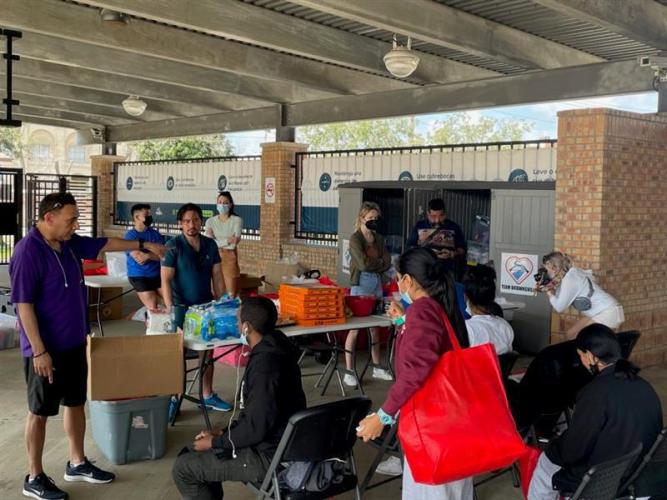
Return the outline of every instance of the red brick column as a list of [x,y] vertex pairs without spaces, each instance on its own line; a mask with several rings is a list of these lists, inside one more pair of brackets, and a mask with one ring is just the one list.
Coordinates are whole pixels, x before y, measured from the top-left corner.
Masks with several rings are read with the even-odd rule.
[[97,176],[97,228],[98,236],[117,236],[118,230],[125,231],[119,226],[114,226],[112,214],[115,210],[113,203],[113,162],[121,162],[126,159],[122,156],[100,155],[90,156],[91,162],[91,176]]
[[[602,287],[616,297],[624,306],[626,318],[622,330],[637,329],[643,334],[634,352],[633,360],[644,365],[662,363],[666,360],[667,346],[667,227],[667,220],[664,216],[667,197],[667,117],[629,113],[606,109],[559,112],[556,199],[556,223],[555,248],[571,255],[578,267],[591,268]],[[552,342],[561,340],[561,335],[577,314],[555,316],[552,325]]]

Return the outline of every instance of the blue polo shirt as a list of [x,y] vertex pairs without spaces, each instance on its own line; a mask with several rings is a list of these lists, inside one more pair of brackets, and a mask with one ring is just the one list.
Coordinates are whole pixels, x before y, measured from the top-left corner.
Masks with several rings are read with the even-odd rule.
[[[81,259],[95,259],[107,242],[107,238],[92,238],[73,235],[70,240],[61,242],[61,250],[57,251],[50,247],[38,230],[34,226],[26,236],[17,243],[9,267],[11,282],[11,299],[13,303],[33,303],[38,323],[39,333],[48,352],[61,352],[80,346],[86,342],[86,336],[90,330],[88,320],[88,304]],[[28,357],[34,355],[22,324],[19,318],[21,350],[23,355]]]
[[[128,277],[133,278],[152,278],[160,276],[160,261],[151,260],[142,265],[138,264],[128,251],[127,254],[127,267]],[[148,227],[143,231],[139,231],[133,228],[127,231],[124,237],[125,240],[135,240],[142,239],[147,242],[163,244],[165,240],[164,236],[160,234],[158,230]],[[144,253],[150,253],[145,248]]]
[[171,283],[173,303],[178,306],[188,306],[210,302],[213,298],[211,289],[212,283],[213,267],[221,262],[216,241],[200,234],[200,248],[198,252],[188,243],[186,237],[182,234],[169,240],[166,244],[168,250],[161,262],[162,266],[175,269],[175,275]]

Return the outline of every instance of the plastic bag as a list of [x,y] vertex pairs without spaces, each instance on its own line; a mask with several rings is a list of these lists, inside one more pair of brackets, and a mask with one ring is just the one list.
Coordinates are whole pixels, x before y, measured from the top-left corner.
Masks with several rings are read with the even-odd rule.
[[125,252],[106,252],[106,260],[108,272],[108,276],[116,277],[120,278],[127,277],[127,257]]
[[146,334],[149,335],[175,333],[175,327],[172,315],[170,313],[162,312],[153,313],[149,311],[148,314]]

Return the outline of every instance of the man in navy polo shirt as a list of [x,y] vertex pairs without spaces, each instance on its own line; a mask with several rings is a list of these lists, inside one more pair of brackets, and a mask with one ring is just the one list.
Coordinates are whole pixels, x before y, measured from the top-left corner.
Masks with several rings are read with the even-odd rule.
[[127,241],[116,238],[92,238],[78,236],[75,232],[79,227],[76,201],[70,193],[52,193],[43,199],[38,206],[38,220],[27,236],[17,243],[9,267],[12,288],[11,299],[17,307],[20,329],[20,340],[27,386],[29,411],[26,425],[25,436],[30,470],[24,481],[23,494],[32,498],[61,499],[69,497],[44,473],[42,462],[47,417],[58,415],[60,404],[64,406],[64,427],[69,439],[69,460],[66,465],[64,479],[68,481],[83,481],[93,483],[109,483],[115,478],[114,474],[102,470],[92,464],[84,455],[85,417],[84,406],[86,401],[87,379],[86,337],[89,332],[87,295],[81,263],[81,259],[95,259],[99,253],[110,251],[122,251],[146,248],[159,255],[164,255],[164,246],[142,241]]

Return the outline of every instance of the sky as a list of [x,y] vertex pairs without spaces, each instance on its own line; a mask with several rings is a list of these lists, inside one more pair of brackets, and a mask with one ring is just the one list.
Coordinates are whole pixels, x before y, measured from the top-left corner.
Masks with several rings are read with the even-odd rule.
[[[604,107],[639,113],[652,113],[657,111],[657,92],[635,94],[552,102],[527,105],[501,107],[465,112],[477,119],[485,116],[497,119],[523,120],[532,124],[532,130],[524,136],[524,140],[547,138],[557,138],[557,113],[562,110]],[[251,155],[260,154],[260,144],[264,142],[270,142],[274,140],[273,131],[251,131],[226,134],[232,144],[236,155]],[[435,123],[449,114],[439,114],[421,115],[417,117],[417,130],[424,133]]]

